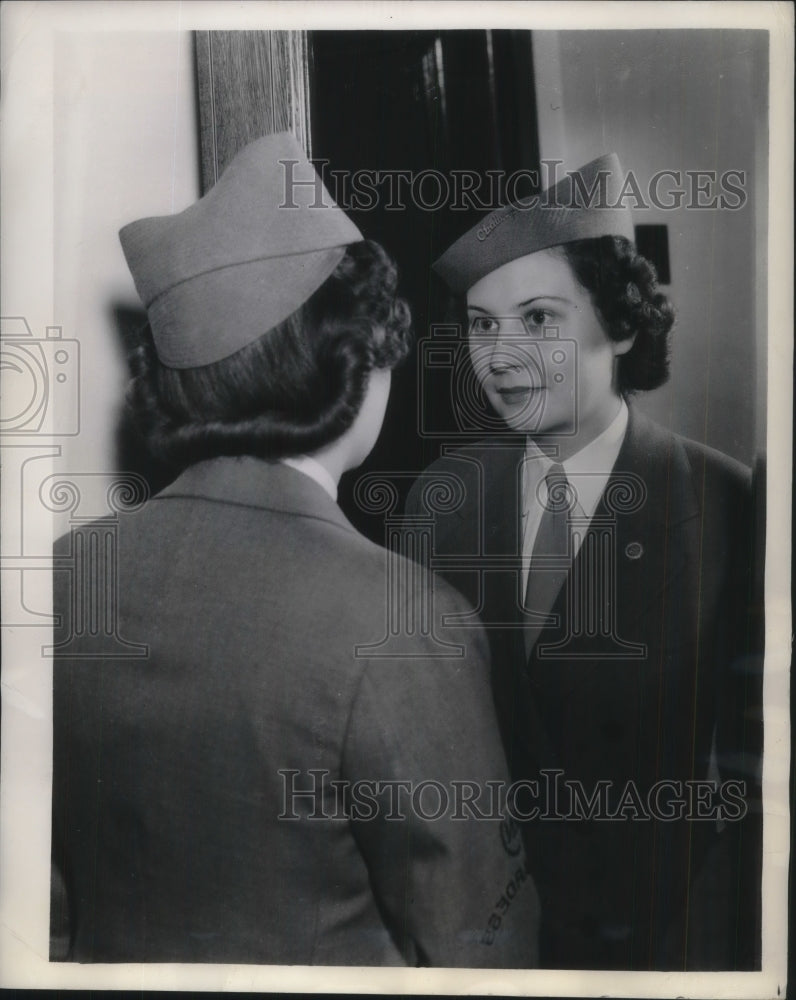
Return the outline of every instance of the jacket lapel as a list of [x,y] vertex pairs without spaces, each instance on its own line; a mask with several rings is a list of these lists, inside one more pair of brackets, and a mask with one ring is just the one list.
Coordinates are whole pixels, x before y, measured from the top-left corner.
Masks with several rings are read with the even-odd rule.
[[500,559],[495,568],[484,572],[484,601],[486,622],[498,622],[509,627],[516,637],[520,637],[521,613],[521,563],[522,549],[521,520],[521,477],[524,446],[513,445],[495,451],[485,456],[484,476],[487,487],[484,492],[484,556]]
[[[628,431],[570,574],[567,588],[562,590],[553,609],[561,625],[544,630],[531,659],[564,661],[570,659],[610,659],[636,661],[646,658],[642,648],[650,638],[647,627],[639,628],[652,604],[664,602],[666,593],[683,574],[691,557],[690,530],[699,511],[686,452],[677,439],[631,408]],[[597,635],[587,635],[586,604],[598,614]],[[587,589],[593,586],[596,578],[606,590],[598,599]]]
[[631,410],[631,417],[625,441],[599,505],[600,514],[613,519],[616,527],[614,557],[616,575],[617,623],[630,630],[651,605],[662,600],[664,594],[684,573],[689,561],[694,555],[686,541],[689,523],[700,515],[689,463],[684,449],[675,436],[662,430],[641,414]]

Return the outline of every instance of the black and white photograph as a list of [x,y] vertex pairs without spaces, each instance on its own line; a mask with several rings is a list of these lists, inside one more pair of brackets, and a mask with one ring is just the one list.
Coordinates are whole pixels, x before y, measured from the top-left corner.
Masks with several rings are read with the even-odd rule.
[[0,986],[53,989],[770,998],[787,996],[789,847],[793,289],[793,7],[783,3],[87,3],[3,3],[1,152],[2,776],[0,783]]

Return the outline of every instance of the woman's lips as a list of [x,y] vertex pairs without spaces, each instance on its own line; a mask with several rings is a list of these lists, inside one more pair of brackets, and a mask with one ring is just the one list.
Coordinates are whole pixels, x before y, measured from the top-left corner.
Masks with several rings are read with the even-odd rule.
[[499,397],[505,402],[511,404],[521,403],[527,401],[533,393],[543,390],[545,386],[510,386],[508,387],[500,387],[495,390]]

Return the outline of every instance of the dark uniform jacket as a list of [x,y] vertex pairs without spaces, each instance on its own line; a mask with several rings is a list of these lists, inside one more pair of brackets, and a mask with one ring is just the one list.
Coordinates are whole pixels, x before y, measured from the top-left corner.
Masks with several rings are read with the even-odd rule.
[[542,906],[540,962],[548,967],[649,969],[752,968],[759,962],[760,805],[758,779],[761,745],[760,669],[749,619],[753,553],[748,470],[722,455],[665,431],[632,409],[626,436],[594,517],[553,610],[557,624],[545,628],[526,663],[518,582],[522,444],[457,446],[426,471],[410,493],[408,514],[422,513],[424,492],[435,478],[456,476],[465,500],[453,512],[435,515],[433,559],[487,624],[493,655],[493,682],[503,736],[514,778],[532,782],[519,809]]
[[[520,853],[505,850],[499,822],[453,819],[452,781],[502,781],[508,776],[490,691],[486,641],[481,633],[451,631],[447,638],[464,649],[458,658],[430,658],[437,649],[421,631],[409,638],[404,657],[384,657],[371,647],[387,635],[386,574],[410,567],[359,535],[321,487],[298,470],[249,458],[221,458],[194,465],[139,511],[119,516],[112,551],[118,567],[117,633],[125,642],[146,644],[146,657],[93,657],[98,645],[84,621],[85,580],[75,579],[78,549],[94,543],[78,529],[58,543],[54,610],[64,618],[54,670],[53,868],[67,895],[53,910],[54,939],[69,933],[68,959],[86,962],[126,961],[526,967],[537,961],[538,901]],[[437,781],[451,797],[450,807],[435,819],[443,793],[427,787],[414,812],[412,794],[423,781]],[[461,599],[446,584],[435,596],[440,613],[461,611]],[[356,782],[407,782],[361,790],[356,822],[351,816]]]

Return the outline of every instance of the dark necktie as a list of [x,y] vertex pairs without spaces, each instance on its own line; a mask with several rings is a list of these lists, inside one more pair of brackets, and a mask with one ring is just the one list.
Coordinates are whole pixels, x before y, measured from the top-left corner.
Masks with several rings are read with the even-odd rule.
[[546,627],[537,616],[548,616],[562,588],[566,583],[571,561],[571,547],[569,527],[570,512],[573,504],[573,494],[562,465],[553,463],[546,475],[547,499],[534,543],[529,571],[524,604],[526,623],[524,631],[526,658],[530,656],[542,631]]

